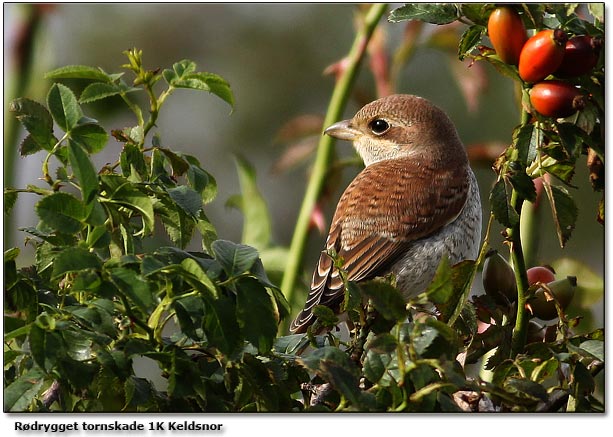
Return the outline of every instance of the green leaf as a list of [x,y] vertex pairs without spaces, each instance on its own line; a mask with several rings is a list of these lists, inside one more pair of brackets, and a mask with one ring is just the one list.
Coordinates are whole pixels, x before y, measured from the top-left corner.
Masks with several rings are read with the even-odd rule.
[[269,246],[271,237],[271,221],[268,207],[257,186],[255,169],[241,156],[236,156],[235,160],[237,168],[241,190],[241,195],[236,205],[242,212],[244,216],[243,228],[241,243],[255,247],[261,250]]
[[395,351],[398,344],[396,337],[389,333],[381,333],[375,337],[370,340],[366,345],[367,350],[376,352],[381,353],[390,353]]
[[227,81],[220,76],[212,73],[199,72],[195,72],[196,65],[193,61],[187,60],[183,60],[172,65],[174,70],[166,69],[162,74],[168,84],[176,88],[186,88],[211,92],[219,97],[226,102],[232,107],[234,106],[234,98],[230,86]]
[[181,176],[185,174],[189,170],[190,166],[188,162],[181,156],[171,150],[161,147],[156,148],[164,154],[170,163],[175,177]]
[[530,380],[524,379],[514,378],[510,378],[505,381],[505,386],[518,393],[529,396],[532,398],[545,402],[548,400],[548,396],[547,391],[544,387],[536,382]]
[[435,305],[446,304],[452,296],[454,291],[452,281],[452,271],[448,256],[444,255],[440,261],[433,279],[426,289],[426,295],[428,296],[428,300],[435,304]]
[[[43,329],[36,324],[31,326],[29,338],[30,347],[33,359],[36,364],[46,371],[52,370],[55,366],[57,362],[58,356],[64,356],[66,352],[62,346],[62,340],[58,333],[52,330]],[[38,316],[39,320],[46,313],[44,313]]]
[[9,215],[13,208],[18,198],[18,192],[16,191],[5,190],[4,193],[3,200],[4,198],[4,213],[5,215]]
[[374,280],[360,283],[360,292],[371,300],[376,310],[385,318],[392,321],[400,321],[407,317],[406,303],[398,290],[389,284],[382,281]]
[[355,364],[351,361],[346,353],[335,347],[329,346],[317,349],[308,355],[298,358],[298,362],[310,370],[317,373],[320,377],[331,384],[335,389],[349,400],[354,406],[359,407],[361,403],[361,393],[358,378],[359,372]]
[[106,82],[110,82],[116,78],[106,73],[100,68],[81,65],[68,65],[45,73],[44,78],[49,79],[88,79]]
[[551,157],[545,157],[541,162],[541,168],[547,172],[561,181],[571,186],[572,186],[571,182],[573,177],[575,173],[575,165],[568,161],[558,161]]
[[327,328],[331,328],[335,326],[339,321],[338,317],[337,317],[332,309],[324,305],[315,305],[312,310],[313,315],[317,318],[318,323]]
[[183,185],[178,187],[167,189],[167,192],[175,203],[188,214],[195,218],[198,214],[202,207],[202,200],[200,194],[186,186]]
[[106,146],[109,136],[102,126],[94,123],[85,123],[74,127],[70,134],[70,138],[79,143],[90,153],[93,154],[99,152]]
[[60,128],[66,132],[70,131],[77,125],[83,114],[75,96],[69,88],[61,84],[55,83],[50,89],[47,96],[47,105],[53,118]]
[[158,205],[156,210],[160,216],[165,229],[169,237],[174,244],[181,248],[185,248],[189,244],[192,239],[196,224],[192,216],[188,215],[181,207],[173,203],[174,204],[165,205],[163,208]]
[[73,141],[68,141],[69,161],[75,175],[79,182],[83,200],[86,204],[91,202],[95,197],[98,191],[98,178],[97,173],[90,159],[81,146]]
[[505,227],[512,227],[519,222],[519,216],[515,209],[510,205],[505,181],[503,177],[497,181],[492,189],[490,196],[490,203],[492,212],[497,220]]
[[146,379],[130,375],[124,384],[125,396],[125,405],[124,409],[131,408],[135,408],[141,405],[144,405],[151,401],[153,390],[152,384]]
[[522,171],[518,171],[513,174],[509,179],[510,182],[514,189],[525,199],[533,203],[536,199],[536,188],[532,178]]
[[547,194],[551,208],[558,238],[562,249],[570,237],[575,226],[578,214],[578,209],[572,198],[564,187],[553,186],[544,181],[543,186]]
[[43,371],[38,367],[32,367],[9,385],[4,388],[4,400],[3,404],[5,412],[25,412],[39,394],[45,381]]
[[206,301],[207,307],[204,326],[206,335],[211,345],[218,348],[223,354],[230,354],[242,343],[242,339],[240,335],[241,331],[236,318],[236,306],[234,300],[229,297],[222,297],[218,299]]
[[564,147],[570,157],[574,157],[576,153],[581,151],[581,147],[584,142],[588,141],[588,138],[584,131],[574,124],[572,123],[561,123],[557,125],[557,129],[561,143]]
[[265,288],[261,285],[255,279],[246,277],[239,280],[237,286],[236,316],[240,328],[245,339],[255,346],[256,346],[260,354],[265,354],[269,352],[272,347],[277,331],[277,321],[273,307],[273,303]]
[[128,87],[121,84],[96,82],[89,85],[83,90],[79,99],[79,103],[83,104],[92,102],[124,93],[128,93],[141,90],[140,88]]
[[463,3],[458,6],[460,6],[461,14],[476,24],[487,26],[489,16],[494,6],[490,4],[474,3]]
[[215,259],[219,262],[229,277],[235,277],[249,270],[258,258],[258,254],[257,250],[249,246],[234,243],[230,241],[222,240],[213,241],[212,248],[215,255]]
[[516,127],[513,133],[513,144],[518,151],[518,159],[523,165],[528,166],[536,159],[537,147],[543,143],[543,131],[535,124],[526,124]]
[[70,272],[76,272],[87,269],[92,269],[99,270],[101,267],[101,260],[93,253],[85,249],[78,247],[71,247],[60,252],[55,258],[53,265],[53,277],[56,278]]
[[154,212],[152,200],[144,193],[138,190],[136,186],[123,177],[116,175],[101,175],[100,178],[105,188],[108,198],[99,200],[118,204],[139,213],[142,218],[144,228],[143,232],[147,234],[152,232],[154,228]]
[[149,172],[142,152],[136,145],[126,142],[120,155],[120,163],[123,175],[125,177],[134,182],[139,182],[148,178]]
[[579,347],[587,352],[591,355],[596,359],[604,362],[604,341],[596,340],[588,340],[581,343]]
[[127,268],[120,267],[116,268],[110,269],[110,275],[113,282],[121,292],[122,292],[144,312],[147,313],[155,306],[155,300],[147,282],[140,277],[136,272]]
[[447,24],[456,20],[459,16],[459,9],[453,4],[439,4],[419,3],[417,4],[407,4],[394,10],[389,14],[388,21],[393,22],[399,22],[409,20],[418,20],[427,22],[433,24]]
[[486,27],[479,25],[474,25],[467,28],[464,32],[461,37],[459,46],[458,51],[458,56],[460,60],[464,60],[465,57],[480,43],[483,36],[486,32]]
[[74,196],[70,194],[62,192],[56,192],[40,200],[35,206],[36,213],[44,224],[62,233],[71,234],[75,234],[81,230],[84,225],[83,222],[86,217],[86,209],[84,204]]
[[205,204],[209,203],[214,200],[217,194],[217,184],[215,178],[210,174],[200,167],[200,164],[197,159],[189,155],[185,155],[184,158],[190,165],[187,174],[188,181],[192,188],[200,193]]
[[16,117],[28,132],[30,135],[22,142],[21,149],[22,156],[33,153],[41,149],[51,151],[57,142],[53,134],[53,120],[51,115],[47,109],[39,103],[26,98],[19,98],[12,101],[10,105],[9,110],[14,113]]

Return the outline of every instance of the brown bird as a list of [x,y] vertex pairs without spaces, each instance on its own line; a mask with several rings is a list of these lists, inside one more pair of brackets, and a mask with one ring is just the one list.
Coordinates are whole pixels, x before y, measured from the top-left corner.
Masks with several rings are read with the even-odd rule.
[[326,129],[324,133],[339,139],[351,141],[366,165],[342,194],[333,217],[325,249],[321,254],[313,276],[309,294],[303,309],[291,325],[291,332],[302,333],[316,320],[311,310],[317,305],[325,305],[338,312],[344,297],[343,283],[329,253],[336,252],[349,281],[362,281],[392,273],[396,276],[396,285],[406,299],[423,292],[432,279],[444,253],[453,265],[465,259],[477,259],[481,232],[481,206],[478,185],[469,164],[466,152],[455,127],[445,112],[425,99],[411,95],[392,95],[365,105],[352,119],[336,123]]

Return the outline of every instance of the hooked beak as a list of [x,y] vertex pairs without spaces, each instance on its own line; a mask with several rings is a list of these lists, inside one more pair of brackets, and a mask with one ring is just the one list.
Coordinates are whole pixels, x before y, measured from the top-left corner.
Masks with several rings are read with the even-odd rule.
[[344,120],[336,123],[332,125],[325,129],[324,133],[330,136],[341,140],[354,141],[360,135],[360,131],[351,126],[351,120]]

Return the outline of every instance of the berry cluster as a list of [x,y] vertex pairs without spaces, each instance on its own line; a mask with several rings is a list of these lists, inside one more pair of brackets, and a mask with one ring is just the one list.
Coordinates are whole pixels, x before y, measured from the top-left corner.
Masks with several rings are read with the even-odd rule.
[[499,58],[504,62],[518,67],[519,77],[528,85],[532,87],[530,91],[530,102],[534,110],[547,117],[558,118],[567,117],[584,108],[588,97],[580,87],[572,83],[572,79],[590,73],[597,65],[602,45],[602,39],[588,35],[579,35],[570,37],[563,29],[543,29],[529,38],[520,14],[511,6],[503,6],[495,9],[489,17],[487,29],[492,44]]

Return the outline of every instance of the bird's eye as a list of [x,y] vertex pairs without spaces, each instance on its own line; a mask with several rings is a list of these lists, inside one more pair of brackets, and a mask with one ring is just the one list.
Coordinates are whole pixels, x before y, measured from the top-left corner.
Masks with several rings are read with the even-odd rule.
[[390,127],[389,123],[383,119],[376,119],[372,121],[371,121],[369,125],[369,127],[374,134],[377,135],[381,135],[385,133]]

